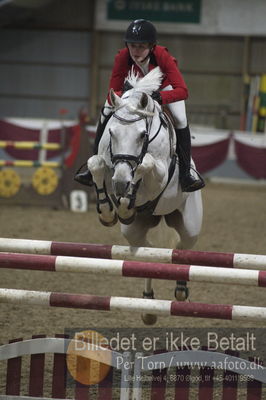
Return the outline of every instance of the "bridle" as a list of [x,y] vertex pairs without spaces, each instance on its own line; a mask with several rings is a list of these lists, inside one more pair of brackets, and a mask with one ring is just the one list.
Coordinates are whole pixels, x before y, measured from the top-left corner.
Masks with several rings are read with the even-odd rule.
[[[145,123],[146,127],[145,134],[144,134],[142,147],[140,152],[137,156],[129,154],[117,153],[119,154],[113,154],[111,135],[110,136],[110,140],[109,147],[110,151],[111,161],[114,167],[120,162],[122,162],[126,163],[131,167],[132,173],[132,175],[137,167],[137,166],[141,164],[145,155],[146,154],[149,142],[149,124],[147,118],[144,119],[146,119]],[[144,118],[145,117],[141,117],[130,120],[123,119],[115,114],[112,116],[128,124],[136,122]]]
[[[138,117],[131,119],[127,119],[122,117],[115,112],[113,115],[113,117],[124,123],[129,124],[134,123],[143,119],[145,119],[145,127],[146,127],[141,150],[139,155],[137,156],[129,154],[117,153],[119,154],[113,154],[112,146],[111,133],[110,138],[109,146],[111,161],[114,167],[120,162],[126,163],[131,166],[132,174],[133,175],[136,169],[142,162],[144,157],[147,152],[149,144],[157,137],[161,129],[163,123],[160,118],[160,124],[158,130],[152,138],[149,138],[152,125],[153,117],[149,117],[145,115],[139,115]],[[155,107],[154,105],[153,112],[154,112]],[[134,166],[131,164],[135,164]]]

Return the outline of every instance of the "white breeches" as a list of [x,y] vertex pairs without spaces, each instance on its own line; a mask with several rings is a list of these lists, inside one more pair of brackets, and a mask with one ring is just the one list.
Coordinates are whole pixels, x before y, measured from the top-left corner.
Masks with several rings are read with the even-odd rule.
[[[183,100],[179,101],[178,101],[168,104],[167,105],[167,106],[170,110],[175,120],[175,127],[178,129],[182,129],[186,127],[187,125],[187,119],[186,114],[185,101]],[[167,90],[171,90],[173,86],[169,85],[168,86],[162,89],[162,91]]]

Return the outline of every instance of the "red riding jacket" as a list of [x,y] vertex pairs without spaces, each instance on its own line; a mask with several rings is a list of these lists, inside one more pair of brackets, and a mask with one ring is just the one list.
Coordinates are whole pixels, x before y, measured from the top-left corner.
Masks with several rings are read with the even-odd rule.
[[[173,86],[173,89],[160,92],[163,104],[166,104],[181,100],[187,99],[188,95],[188,90],[183,78],[178,68],[177,60],[169,53],[167,48],[157,45],[153,49],[150,55],[149,70],[159,66],[163,73],[164,77],[161,85],[161,89],[169,85]],[[109,86],[109,91],[112,87],[116,93],[121,96],[125,79],[133,65],[135,73],[138,72],[140,76],[144,76],[138,65],[131,58],[128,48],[124,48],[116,55]]]

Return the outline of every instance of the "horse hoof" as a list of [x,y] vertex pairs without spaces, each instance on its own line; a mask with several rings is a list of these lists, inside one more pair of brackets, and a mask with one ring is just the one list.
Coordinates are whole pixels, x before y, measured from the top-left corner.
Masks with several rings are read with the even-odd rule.
[[157,316],[153,314],[141,314],[141,318],[144,324],[147,325],[154,325],[157,321]]
[[177,301],[185,301],[189,296],[189,290],[186,285],[177,285],[175,289],[175,297]]
[[107,227],[111,227],[115,225],[118,221],[118,217],[116,213],[115,213],[112,220],[111,221],[107,221],[101,218],[101,216],[99,216],[99,220],[101,223],[103,225]]

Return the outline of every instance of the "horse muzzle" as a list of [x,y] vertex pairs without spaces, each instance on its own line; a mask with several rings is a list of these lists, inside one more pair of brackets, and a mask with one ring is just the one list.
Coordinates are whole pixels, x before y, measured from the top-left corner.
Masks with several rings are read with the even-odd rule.
[[127,194],[130,186],[130,182],[128,180],[127,182],[121,181],[117,181],[113,180],[113,188],[116,196],[119,197],[126,197]]

